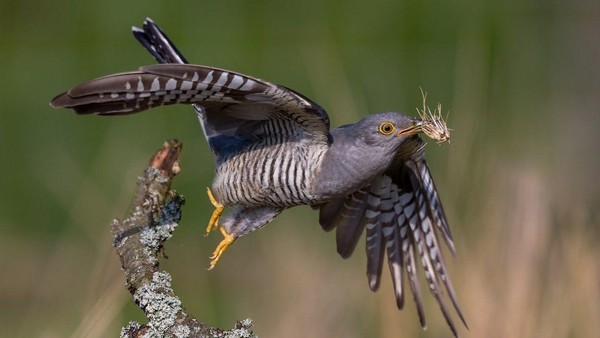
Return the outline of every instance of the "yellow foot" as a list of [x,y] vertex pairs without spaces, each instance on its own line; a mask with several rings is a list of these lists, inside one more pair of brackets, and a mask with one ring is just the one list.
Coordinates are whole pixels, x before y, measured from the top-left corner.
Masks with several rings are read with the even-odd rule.
[[211,191],[209,187],[207,187],[207,190],[208,196],[215,209],[212,214],[208,225],[206,229],[205,236],[205,237],[209,235],[210,232],[218,227],[219,220],[224,210],[224,206],[219,202],[216,200]]
[[211,270],[215,267],[224,251],[235,241],[235,237],[230,234],[227,233],[224,228],[221,227],[220,230],[224,237],[224,238],[219,244],[215,250],[210,258],[211,259],[210,266],[207,270]]

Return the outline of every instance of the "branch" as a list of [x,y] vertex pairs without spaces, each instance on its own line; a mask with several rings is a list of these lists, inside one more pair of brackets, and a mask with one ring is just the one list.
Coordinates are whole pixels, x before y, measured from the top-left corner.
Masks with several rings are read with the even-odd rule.
[[148,167],[138,179],[138,186],[136,195],[128,217],[121,221],[115,219],[112,223],[112,230],[114,245],[120,258],[122,267],[126,277],[126,284],[136,304],[142,309],[148,320],[147,324],[142,324],[132,321],[121,330],[121,337],[223,337],[233,338],[255,337],[251,330],[252,321],[248,319],[237,322],[234,329],[228,331],[206,325],[187,313],[171,287],[171,275],[164,271],[159,271],[159,256],[163,254],[163,245],[171,236],[181,218],[181,208],[185,201],[183,197],[170,189],[172,180],[180,170],[178,160],[182,147],[180,142],[174,140],[166,142],[152,157]]

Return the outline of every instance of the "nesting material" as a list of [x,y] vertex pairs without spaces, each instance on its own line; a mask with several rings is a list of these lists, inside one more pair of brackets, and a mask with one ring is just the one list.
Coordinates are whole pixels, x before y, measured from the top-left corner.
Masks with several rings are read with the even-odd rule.
[[417,111],[420,117],[419,126],[422,132],[439,144],[450,140],[450,133],[445,121],[441,114],[442,108],[439,102],[433,112],[426,104],[427,93],[421,90],[423,101],[423,105],[421,109],[417,108]]

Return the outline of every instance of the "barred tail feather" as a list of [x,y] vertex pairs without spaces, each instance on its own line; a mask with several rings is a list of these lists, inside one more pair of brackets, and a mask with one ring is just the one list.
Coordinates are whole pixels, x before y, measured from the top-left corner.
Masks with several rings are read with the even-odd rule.
[[143,28],[141,29],[137,27],[132,27],[132,32],[134,36],[152,55],[158,63],[172,63],[187,64],[188,62],[185,58],[159,26],[154,23],[149,17],[144,20]]

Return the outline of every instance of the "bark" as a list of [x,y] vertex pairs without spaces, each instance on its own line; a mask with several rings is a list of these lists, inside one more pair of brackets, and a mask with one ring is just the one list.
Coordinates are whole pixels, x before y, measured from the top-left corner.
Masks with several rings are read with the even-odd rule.
[[143,324],[132,321],[122,329],[120,337],[256,337],[251,330],[252,323],[250,319],[238,321],[233,329],[227,330],[208,326],[186,312],[181,301],[171,287],[171,277],[169,273],[159,270],[160,258],[164,253],[164,244],[171,236],[181,218],[181,209],[185,202],[184,198],[171,189],[172,180],[180,170],[178,160],[182,147],[180,141],[168,141],[154,154],[142,176],[138,177],[138,186],[134,201],[127,217],[123,220],[114,220],[112,224],[113,243],[120,258],[123,271],[126,278],[126,286],[131,293],[134,301],[146,315],[149,323]]

